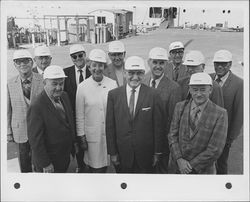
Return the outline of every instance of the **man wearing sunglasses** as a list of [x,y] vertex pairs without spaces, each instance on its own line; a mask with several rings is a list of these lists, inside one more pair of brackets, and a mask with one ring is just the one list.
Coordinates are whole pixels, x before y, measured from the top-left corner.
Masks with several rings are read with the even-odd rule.
[[39,46],[35,48],[34,53],[35,56],[34,59],[36,66],[36,67],[31,70],[36,73],[43,74],[44,70],[51,64],[52,56],[51,58],[51,53],[48,47],[44,46]]
[[43,89],[43,80],[42,76],[36,73],[32,72],[33,62],[31,54],[26,50],[18,50],[14,52],[13,59],[14,65],[17,71],[18,71],[18,75],[8,80],[7,85],[7,138],[8,142],[14,142],[17,144],[18,152],[18,158],[21,172],[32,172],[30,146],[28,141],[27,128],[26,114],[29,106],[31,102]]
[[227,163],[231,146],[233,142],[239,135],[243,125],[243,80],[235,75],[231,70],[232,62],[232,54],[227,50],[220,50],[215,53],[213,58],[215,73],[211,75],[212,77],[222,88],[224,100],[224,107],[227,111],[228,115],[228,130],[226,144],[222,153],[220,157],[217,161],[217,174],[228,174],[228,165]]
[[108,77],[116,81],[118,86],[122,86],[126,81],[125,82],[124,71],[124,63],[125,53],[126,55],[124,44],[120,41],[114,41],[109,44],[108,53],[108,55],[111,61],[111,62],[105,70],[104,69],[104,74]]
[[169,47],[169,52],[170,58],[169,56],[170,61],[169,61],[167,66],[165,69],[165,74],[172,80],[177,81],[181,78],[187,76],[187,71],[186,66],[181,63],[184,61],[182,61],[184,53],[184,46],[182,43],[182,42],[177,41],[172,43],[171,43]]
[[164,132],[163,125],[163,105],[160,96],[156,90],[141,83],[145,73],[144,60],[137,56],[130,56],[125,63],[125,76],[127,84],[109,91],[107,104],[106,125],[107,150],[111,157],[111,161],[116,167],[120,164],[121,173],[153,173],[153,169],[158,162],[162,151],[162,145]]
[[[68,67],[64,69],[65,75],[68,77],[65,79],[64,90],[67,92],[70,99],[71,104],[73,111],[74,118],[76,113],[75,112],[76,94],[78,85],[84,80],[91,76],[91,73],[89,69],[86,64],[86,52],[84,47],[80,44],[75,44],[70,47],[70,51],[69,51],[71,59],[74,64],[73,66]],[[78,148],[76,152],[76,157],[78,166],[76,172],[85,172],[85,168],[86,166],[83,160],[84,155],[84,151],[80,148]]]

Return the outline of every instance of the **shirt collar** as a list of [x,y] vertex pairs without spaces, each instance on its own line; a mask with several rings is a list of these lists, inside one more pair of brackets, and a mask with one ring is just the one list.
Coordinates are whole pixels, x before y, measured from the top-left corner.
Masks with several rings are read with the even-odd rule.
[[[225,82],[229,76],[230,75],[230,71],[228,71],[224,76],[220,78],[223,84],[224,82],[225,84]],[[218,77],[216,74],[215,81]]]
[[[164,73],[161,75],[162,76],[157,79],[155,79],[156,85],[155,84],[156,88],[159,84],[162,78],[164,77]],[[151,76],[150,85],[151,85],[153,80],[154,80]]]
[[42,70],[37,66],[37,70],[39,74],[43,74],[45,72]]
[[192,110],[197,107],[199,108],[202,113],[205,108],[208,102],[208,100],[204,103],[201,105],[197,106],[193,100],[192,99],[191,106],[191,110]]
[[[132,88],[127,84],[126,83],[126,88],[127,94],[129,91],[129,94],[132,90]],[[141,83],[139,86],[135,88],[135,91],[138,93],[140,89],[141,85]]]
[[25,79],[20,77],[21,79],[22,84],[25,80],[30,80],[28,81],[32,82],[32,75],[33,77],[32,73],[31,76]]
[[[75,68],[75,71],[78,72],[78,70],[81,70],[75,65],[74,64]],[[80,69],[84,72],[86,69],[86,63],[85,66],[82,68]]]

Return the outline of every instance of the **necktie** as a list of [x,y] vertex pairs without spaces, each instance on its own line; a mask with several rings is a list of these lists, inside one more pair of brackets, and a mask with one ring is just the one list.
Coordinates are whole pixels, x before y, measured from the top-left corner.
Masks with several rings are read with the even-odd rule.
[[59,99],[53,101],[55,101],[54,104],[55,102],[55,106],[57,110],[63,119],[65,119],[66,118],[64,109]]
[[132,88],[131,93],[129,104],[129,111],[132,118],[134,117],[134,109],[135,95],[135,91],[137,90],[133,89]]
[[179,72],[179,67],[175,67],[177,68],[174,68],[174,75],[173,80],[176,81],[177,81]]
[[220,77],[216,77],[218,78],[215,80],[219,85],[221,81],[222,81]]
[[83,73],[82,75],[83,71],[81,70],[82,69],[78,70],[80,74],[79,79],[79,85],[83,80]]
[[194,132],[194,130],[197,126],[199,120],[198,116],[201,111],[200,111],[199,107],[195,107],[191,112],[190,116],[191,120],[191,128]]
[[153,79],[151,85],[152,83],[152,87],[155,88],[156,87],[156,83],[155,79]]
[[27,79],[23,81],[22,86],[24,96],[28,99],[30,99],[31,87],[30,83],[31,85],[31,81]]

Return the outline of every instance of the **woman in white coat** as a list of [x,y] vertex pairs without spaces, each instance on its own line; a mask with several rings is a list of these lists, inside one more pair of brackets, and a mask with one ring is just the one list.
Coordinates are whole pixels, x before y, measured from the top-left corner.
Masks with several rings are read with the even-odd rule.
[[90,172],[95,173],[105,173],[110,163],[109,157],[107,153],[105,126],[106,109],[107,101],[107,96],[109,91],[117,87],[116,81],[104,76],[103,74],[104,68],[106,65],[106,55],[104,51],[99,49],[94,49],[89,53],[90,65],[90,69],[92,76],[82,82],[78,87],[76,97],[76,121],[77,137],[79,146],[86,151],[84,155],[84,161],[89,167]]

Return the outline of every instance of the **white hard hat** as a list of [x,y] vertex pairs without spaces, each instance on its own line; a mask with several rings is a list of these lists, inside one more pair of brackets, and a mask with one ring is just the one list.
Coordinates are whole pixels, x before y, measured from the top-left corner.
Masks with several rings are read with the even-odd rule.
[[221,50],[217,51],[214,55],[213,62],[228,62],[232,61],[232,53],[226,50]]
[[131,56],[130,58],[129,56],[125,62],[125,70],[144,70],[145,72],[145,66],[144,61],[141,57],[135,56]]
[[51,53],[48,47],[44,46],[39,46],[35,48],[34,52],[34,56],[51,56]]
[[164,60],[168,60],[168,56],[167,52],[164,48],[158,47],[154,47],[156,48],[151,49],[149,53],[149,58],[151,59]]
[[120,53],[121,53],[125,52],[125,48],[123,43],[120,41],[112,41],[109,45],[108,51],[111,53],[117,53],[115,52]]
[[46,79],[52,79],[65,78],[67,77],[64,72],[62,67],[55,65],[51,65],[47,67],[44,71],[43,78]]
[[70,48],[70,55],[78,52],[85,52],[85,50],[83,46],[84,45],[78,44],[74,44],[76,45],[72,45]]
[[26,50],[16,50],[13,55],[13,60],[23,58],[31,58],[32,60],[32,56],[30,52]]
[[184,65],[193,66],[197,66],[201,64],[204,64],[205,63],[205,59],[203,55],[200,51],[196,50],[191,50],[193,51],[188,52],[185,57],[184,63],[183,63]]
[[190,80],[189,85],[212,85],[212,79],[209,74],[208,74],[204,72],[198,72],[200,73],[196,73],[192,74]]
[[183,48],[184,50],[184,46],[182,42],[178,41],[174,42],[172,42],[169,47],[169,52],[176,49],[180,49]]
[[92,61],[100,62],[105,63],[107,62],[106,57],[106,55],[104,51],[100,49],[94,49],[90,51],[89,55],[89,59]]

